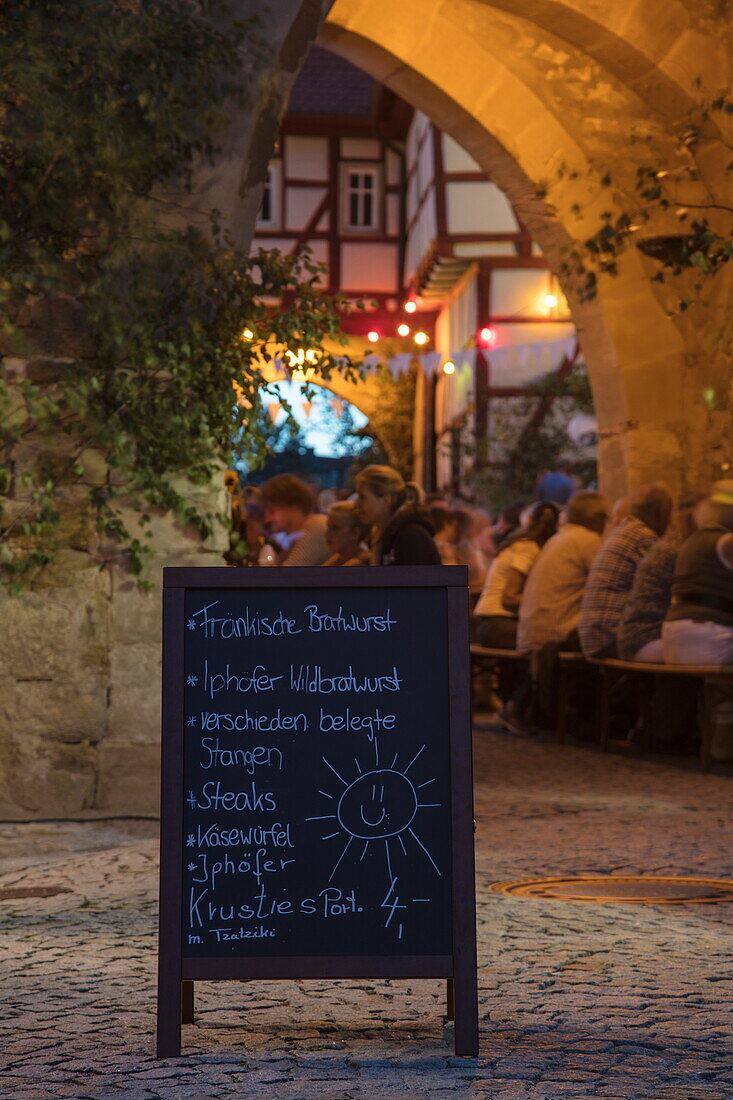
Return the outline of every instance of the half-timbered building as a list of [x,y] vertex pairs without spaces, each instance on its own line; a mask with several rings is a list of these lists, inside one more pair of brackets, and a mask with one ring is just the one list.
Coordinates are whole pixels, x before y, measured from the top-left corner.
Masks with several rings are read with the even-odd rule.
[[567,370],[577,349],[567,305],[538,247],[507,197],[452,138],[386,88],[339,56],[317,47],[312,50],[296,82],[270,167],[252,248],[276,247],[289,254],[307,249],[323,267],[323,289],[365,302],[366,309],[347,314],[342,322],[356,353],[369,349],[403,363],[410,354],[419,365],[414,440],[416,478],[428,486],[458,485],[462,471],[458,430],[468,422],[479,440],[487,435],[492,399],[523,392],[528,382],[552,370]]

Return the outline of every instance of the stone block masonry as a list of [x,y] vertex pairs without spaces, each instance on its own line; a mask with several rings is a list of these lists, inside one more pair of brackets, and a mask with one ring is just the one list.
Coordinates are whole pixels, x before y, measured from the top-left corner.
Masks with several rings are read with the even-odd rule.
[[166,520],[157,524],[154,556],[146,571],[155,588],[149,595],[139,590],[135,578],[101,546],[89,551],[62,549],[20,597],[0,593],[0,817],[72,816],[89,811],[158,814],[159,799],[161,578],[163,565],[221,565],[221,550]]
[[[731,876],[729,778],[599,754],[591,750],[529,743],[484,728],[476,730],[476,821],[481,1039],[478,1059],[454,1059],[443,983],[435,981],[202,982],[196,986],[196,1022],[183,1028],[183,1058],[161,1062],[154,1060],[157,858],[154,822],[0,826],[0,994],[3,998],[1,1095],[18,1100],[160,1100],[241,1095],[269,1100],[392,1100],[409,1097],[504,1100],[729,1100],[733,1093],[729,1043],[733,1022],[729,970],[731,905],[608,905],[514,899],[491,893],[485,887],[497,880],[590,873]],[[45,887],[66,892],[12,898],[13,891]]]

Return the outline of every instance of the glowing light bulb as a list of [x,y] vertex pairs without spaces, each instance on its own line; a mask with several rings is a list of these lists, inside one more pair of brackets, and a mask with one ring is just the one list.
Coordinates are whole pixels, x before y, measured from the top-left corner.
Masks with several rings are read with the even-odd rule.
[[380,337],[379,331],[374,330],[370,330],[367,334],[367,339],[373,343],[378,341]]
[[245,328],[242,334],[242,338],[249,341],[254,338],[254,332],[249,328]]
[[419,345],[425,345],[429,339],[428,334],[421,331],[414,334],[414,339],[415,343]]
[[397,327],[397,332],[400,336],[405,337],[410,334],[410,328],[407,324],[403,323]]
[[545,305],[549,309],[555,308],[558,304],[558,299],[556,295],[551,293],[545,295],[544,301]]
[[417,307],[416,303],[412,300],[409,300],[404,303],[404,308],[405,312],[409,313],[413,313],[416,311]]
[[495,331],[492,327],[484,326],[479,333],[479,340],[482,345],[492,345],[496,342],[497,336]]
[[442,369],[444,373],[449,375],[455,373],[456,368],[454,363],[448,359],[443,365]]

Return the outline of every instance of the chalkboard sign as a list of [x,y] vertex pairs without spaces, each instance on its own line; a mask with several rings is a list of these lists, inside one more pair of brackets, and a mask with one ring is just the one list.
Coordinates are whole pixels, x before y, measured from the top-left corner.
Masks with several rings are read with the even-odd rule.
[[180,1023],[193,1017],[193,980],[265,977],[446,977],[455,996],[456,1053],[476,1054],[476,979],[466,571],[462,566],[382,569],[166,569],[164,573],[164,676],[158,1051],[161,1057],[180,1054]]

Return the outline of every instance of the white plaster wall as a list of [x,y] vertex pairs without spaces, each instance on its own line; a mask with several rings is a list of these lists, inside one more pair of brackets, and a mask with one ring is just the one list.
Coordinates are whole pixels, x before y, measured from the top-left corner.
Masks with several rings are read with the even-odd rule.
[[517,253],[514,243],[510,241],[494,241],[494,242],[456,243],[453,250],[455,255],[459,257],[474,258],[497,256],[507,256],[516,257]]
[[324,137],[317,137],[293,135],[288,135],[284,140],[285,175],[289,177],[318,180],[327,183],[328,175],[328,140]]
[[436,327],[436,350],[440,351],[443,358],[451,358],[457,367],[454,374],[440,376],[436,394],[436,428],[438,432],[453,422],[467,407],[473,399],[473,373],[471,368],[472,352],[461,353],[465,346],[473,343],[478,319],[477,281],[474,273],[461,285],[458,292],[440,313]]
[[397,247],[379,243],[348,243],[342,245],[341,252],[342,274],[342,285],[345,289],[357,291],[366,290],[373,291],[396,292],[397,286]]
[[446,186],[447,229],[449,233],[494,232],[518,232],[518,223],[507,198],[496,185],[488,182],[449,182]]
[[442,143],[443,165],[445,172],[452,172],[481,171],[480,167],[467,151],[460,146],[454,139],[446,134],[442,134]]
[[326,190],[322,187],[301,187],[297,188],[289,188],[286,193],[285,209],[286,215],[286,228],[290,230],[301,229],[306,226],[326,194]]
[[414,275],[422,261],[430,249],[437,236],[437,225],[433,189],[431,188],[427,198],[420,211],[417,222],[409,232],[406,247],[405,272],[407,281]]
[[340,144],[340,151],[342,159],[381,158],[381,146],[379,141],[374,139],[360,138],[342,138]]
[[538,323],[512,323],[493,325],[497,335],[496,347],[562,340],[571,337],[575,331],[572,322]]
[[533,317],[542,315],[547,311],[544,299],[550,290],[551,285],[549,271],[533,269],[525,269],[505,270],[499,269],[492,272],[491,283],[491,312],[495,315],[523,315]]

